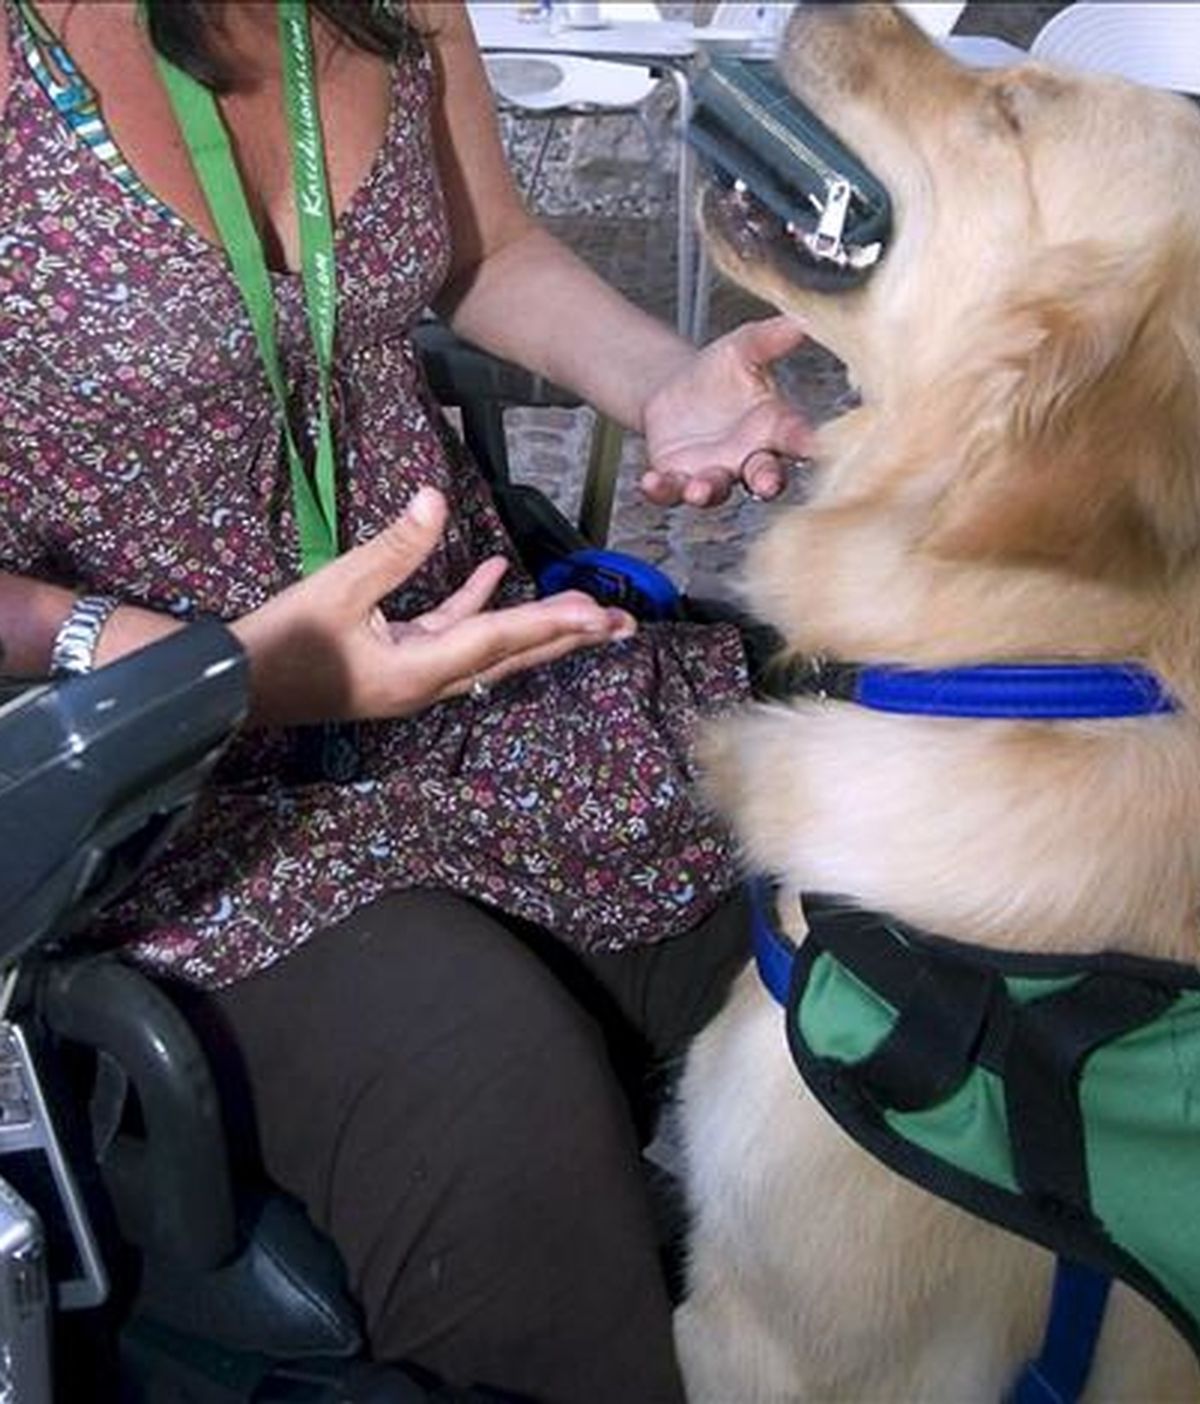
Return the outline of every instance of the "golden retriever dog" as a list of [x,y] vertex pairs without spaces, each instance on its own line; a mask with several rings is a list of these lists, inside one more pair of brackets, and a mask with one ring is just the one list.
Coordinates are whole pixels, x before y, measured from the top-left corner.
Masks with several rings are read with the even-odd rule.
[[[787,508],[747,554],[745,593],[754,613],[782,634],[788,654],[922,667],[1046,660],[1134,660],[1155,671],[1181,705],[1175,714],[1100,721],[1037,722],[892,715],[817,697],[756,704],[710,727],[700,746],[712,800],[736,828],[749,868],[776,877],[782,894],[835,893],[949,939],[1026,952],[1122,951],[1196,964],[1200,942],[1200,115],[1185,99],[1111,79],[1029,64],[990,72],[960,67],[890,4],[810,4],[796,9],[780,53],[785,82],[879,175],[895,202],[895,237],[877,270],[852,292],[810,291],[777,230],[736,228],[729,202],[710,192],[703,217],[714,258],[725,274],[798,319],[845,363],[862,403],[819,431],[814,494]],[[914,1187],[861,1151],[813,1100],[788,1056],[781,1010],[749,969],[688,1057],[679,1103],[693,1216],[687,1295],[676,1316],[679,1347],[693,1404],[781,1404],[785,1401],[999,1401],[1038,1346],[1046,1315],[1053,1256]],[[1086,1400],[1200,1400],[1200,1375],[1190,1349],[1154,1307],[1118,1282],[1108,1306]]]

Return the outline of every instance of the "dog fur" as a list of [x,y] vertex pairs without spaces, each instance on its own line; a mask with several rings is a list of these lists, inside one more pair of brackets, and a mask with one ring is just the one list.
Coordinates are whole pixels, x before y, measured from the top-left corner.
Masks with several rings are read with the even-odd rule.
[[[876,172],[892,192],[897,222],[891,249],[862,289],[832,295],[804,290],[769,249],[738,240],[710,209],[706,231],[718,266],[757,295],[796,316],[847,365],[862,404],[820,431],[812,499],[782,514],[748,555],[744,589],[754,613],[780,630],[789,653],[923,665],[1041,659],[1140,660],[1158,673],[1184,706],[1176,716],[1086,723],[1003,723],[893,716],[817,699],[748,707],[701,738],[712,800],[734,824],[750,867],[779,876],[784,891],[835,891],[949,937],[1016,950],[1088,951],[1111,947],[1195,963],[1200,955],[1200,115],[1186,100],[1103,77],[1029,66],[980,72],[958,66],[888,4],[811,5],[796,10],[780,58],[788,83]],[[680,1111],[694,1220],[687,1296],[677,1315],[678,1343],[693,1404],[781,1404],[785,1401],[998,1401],[1039,1341],[1050,1287],[1051,1256],[911,1187],[855,1147],[808,1095],[790,1061],[779,1012],[751,970],[693,1050],[682,1085]],[[1200,1375],[1190,1351],[1154,1308],[1119,1285],[1110,1303],[1087,1401],[1198,1400]]]

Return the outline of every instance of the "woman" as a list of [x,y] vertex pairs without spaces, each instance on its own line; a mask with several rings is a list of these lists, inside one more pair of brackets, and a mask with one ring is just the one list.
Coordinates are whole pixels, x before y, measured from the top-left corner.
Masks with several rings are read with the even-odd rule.
[[[445,440],[407,332],[430,303],[465,337],[567,385],[649,441],[646,493],[660,503],[722,501],[748,462],[761,496],[782,486],[773,454],[802,454],[808,432],[775,395],[763,367],[800,339],[781,319],[745,328],[699,354],[617,296],[526,215],[506,170],[466,12],[457,4],[282,3],[151,0],[145,24],[132,1],[4,0],[9,39],[0,67],[5,123],[0,158],[0,637],[16,670],[102,666],[209,611],[231,620],[251,659],[254,712],[190,831],[107,920],[106,935],[181,988],[250,1091],[263,1163],[342,1249],[378,1359],[414,1359],[452,1380],[484,1382],[548,1401],[673,1401],[681,1397],[628,1104],[612,1076],[612,1055],[670,1056],[711,1012],[741,951],[727,840],[692,800],[686,741],[698,716],[743,694],[739,641],[729,629],[645,628],[574,593],[535,602],[477,474]],[[234,164],[205,181],[196,78],[212,87]],[[239,265],[225,207],[237,188],[267,268]],[[313,312],[323,255],[337,306]],[[274,328],[256,323],[253,278],[266,285]],[[306,44],[315,55],[314,94],[303,87]]]

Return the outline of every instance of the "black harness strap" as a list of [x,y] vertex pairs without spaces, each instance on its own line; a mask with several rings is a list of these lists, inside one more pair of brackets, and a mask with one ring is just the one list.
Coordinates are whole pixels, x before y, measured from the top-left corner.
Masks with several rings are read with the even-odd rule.
[[1004,1058],[1006,1103],[1016,1179],[1026,1193],[1059,1206],[1091,1215],[1085,1143],[1078,1091],[1080,1069],[1093,1050],[1158,1017],[1174,1001],[1175,994],[1165,987],[1104,974],[1092,974],[1073,986],[1026,1005],[1013,1001],[1011,1027]]
[[959,1086],[970,1071],[992,1007],[1004,995],[1000,980],[991,974],[942,957],[930,959],[917,957],[917,971],[909,998],[900,1009],[896,1024],[876,1050],[856,1067],[859,1084],[876,1102],[901,1112],[919,1111],[945,1101]]
[[897,1010],[893,1028],[871,1054],[841,1074],[878,1109],[916,1112],[947,1100],[977,1064],[1002,1076],[1016,1179],[1024,1192],[1067,1219],[1092,1220],[1078,1085],[1080,1070],[1093,1050],[1158,1017],[1176,998],[1169,986],[1106,971],[1095,971],[1072,985],[1028,1004],[1011,998],[999,972],[920,940],[920,934],[869,911],[818,904],[810,938]]
[[918,1111],[942,1102],[955,1091],[969,1073],[995,1013],[1006,999],[1003,983],[996,974],[943,953],[912,945],[877,915],[857,909],[824,910],[812,939],[897,1010],[895,1025],[874,1052],[853,1067],[853,1083],[877,1105],[903,1112]]
[[[802,900],[809,933],[771,987],[785,1007],[788,1047],[812,1095],[860,1145],[913,1184],[1055,1252],[1085,1284],[1087,1331],[1068,1333],[1073,1345],[1093,1339],[1101,1316],[1103,1275],[1120,1277],[1162,1310],[1200,1357],[1200,1313],[1165,1282],[1155,1256],[1112,1236],[1113,1227],[1098,1219],[1091,1204],[1081,1090],[1085,1067],[1100,1048],[1166,1016],[1181,993],[1200,991],[1200,972],[1191,966],[1113,951],[1069,958],[972,946],[925,932],[886,914],[865,911],[836,896],[805,893]],[[889,1114],[905,1105],[919,1107],[937,1086],[952,1091],[980,1067],[998,1076],[1002,1085],[1012,1184],[922,1144]],[[896,1013],[890,1030],[867,1057],[853,1062],[836,1053],[818,1054],[808,1040],[804,1008],[826,956]],[[1049,1345],[1031,1369],[1042,1384],[1084,1377],[1091,1349],[1068,1359],[1066,1372],[1047,1366],[1058,1358]],[[912,1047],[922,1022],[936,1026],[935,1072],[912,1071]],[[835,987],[826,985],[814,1012],[838,1018]],[[1049,993],[1028,999],[1014,980],[1050,981]],[[1044,1404],[1054,1396],[1020,1389],[1013,1404]],[[960,974],[965,963],[985,977],[973,982]],[[863,1027],[857,1013],[845,1027]],[[1055,1311],[1055,1339],[1062,1311]]]

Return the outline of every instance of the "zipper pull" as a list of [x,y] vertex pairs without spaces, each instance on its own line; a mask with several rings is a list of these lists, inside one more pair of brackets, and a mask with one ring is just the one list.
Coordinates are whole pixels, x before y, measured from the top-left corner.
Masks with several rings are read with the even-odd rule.
[[812,233],[801,236],[801,241],[815,259],[834,262],[840,268],[849,267],[860,271],[873,266],[882,255],[882,244],[878,242],[864,246],[846,246],[843,238],[852,192],[851,184],[839,176],[828,183],[826,203],[821,211],[817,227]]
[[847,258],[843,237],[852,192],[849,182],[842,178],[836,178],[828,184],[826,201],[816,229],[804,241],[814,258],[831,260],[843,265]]

